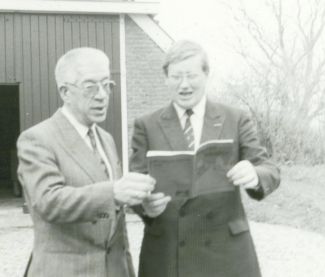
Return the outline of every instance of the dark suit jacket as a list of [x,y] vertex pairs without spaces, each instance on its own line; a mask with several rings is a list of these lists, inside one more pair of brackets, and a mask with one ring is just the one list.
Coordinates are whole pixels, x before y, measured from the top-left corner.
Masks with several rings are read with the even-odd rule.
[[[172,200],[168,205],[164,213],[154,219],[143,217],[146,224],[140,258],[139,277],[211,277],[215,276],[226,277],[260,277],[260,272],[245,213],[241,201],[239,188],[235,187],[233,191],[205,194],[189,200]],[[249,118],[241,111],[219,104],[207,103],[201,141],[203,142],[214,139],[234,139],[234,146],[229,158],[230,164],[234,165],[241,160],[249,160],[255,165],[259,178],[260,189],[247,191],[253,198],[261,199],[278,187],[279,183],[279,171],[268,159],[266,152],[260,145],[253,125]],[[133,153],[130,162],[131,170],[146,173],[147,168],[146,151],[151,150],[186,150],[187,146],[179,120],[174,107],[171,105],[135,121],[132,143]]]
[[[34,226],[34,236],[33,257],[27,276],[38,277],[86,276],[115,277],[127,277],[134,276],[126,234],[124,212],[116,213],[112,189],[112,182],[108,182],[105,174],[102,170],[97,159],[74,128],[59,110],[52,117],[29,129],[22,133],[18,140],[18,155],[19,161],[18,176],[23,187]],[[98,132],[105,152],[112,165],[114,179],[120,178],[121,174],[120,164],[112,136],[99,127]],[[117,223],[116,228],[111,228],[112,219]],[[115,229],[114,233],[110,232]]]

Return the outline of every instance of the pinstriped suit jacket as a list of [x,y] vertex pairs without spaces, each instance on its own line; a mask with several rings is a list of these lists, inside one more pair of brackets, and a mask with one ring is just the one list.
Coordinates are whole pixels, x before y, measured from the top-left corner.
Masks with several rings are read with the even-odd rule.
[[[112,189],[112,182],[107,181],[105,174],[101,169],[96,158],[74,128],[59,110],[52,117],[23,132],[18,139],[18,156],[19,160],[18,175],[25,192],[26,200],[30,210],[34,226],[34,235],[33,258],[27,276],[38,277],[92,276],[101,277],[133,277],[134,275],[126,234],[124,211],[116,212]],[[112,166],[114,179],[120,178],[121,174],[120,164],[113,139],[107,132],[98,127],[98,133],[105,152]],[[112,221],[117,224],[113,234],[110,233]]]

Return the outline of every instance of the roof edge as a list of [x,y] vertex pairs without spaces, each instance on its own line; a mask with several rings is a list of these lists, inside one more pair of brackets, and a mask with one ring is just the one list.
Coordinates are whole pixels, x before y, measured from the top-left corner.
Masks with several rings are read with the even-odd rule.
[[76,13],[99,14],[157,14],[159,9],[159,2],[155,3],[149,2],[136,2],[132,1],[120,2],[86,1],[81,3],[77,1],[59,1],[49,0],[45,1],[39,0],[12,0],[8,1],[0,1],[0,12],[6,12],[29,13],[33,12],[38,13]]
[[132,14],[127,15],[150,37],[164,52],[166,52],[174,41],[172,37],[153,19],[150,16],[146,15]]

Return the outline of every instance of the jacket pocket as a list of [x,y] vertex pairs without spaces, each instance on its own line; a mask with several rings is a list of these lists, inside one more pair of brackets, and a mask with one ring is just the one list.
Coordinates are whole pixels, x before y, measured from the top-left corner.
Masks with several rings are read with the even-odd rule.
[[238,219],[228,222],[228,226],[231,234],[235,236],[236,235],[238,235],[249,230],[249,226],[247,220],[243,219]]

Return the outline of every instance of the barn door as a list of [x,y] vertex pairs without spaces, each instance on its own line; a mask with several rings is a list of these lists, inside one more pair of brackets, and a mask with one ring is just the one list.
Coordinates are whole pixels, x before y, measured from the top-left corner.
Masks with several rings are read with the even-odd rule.
[[16,177],[17,160],[16,149],[16,143],[19,133],[19,85],[0,84],[0,196],[11,195],[13,194],[18,196],[22,193]]

